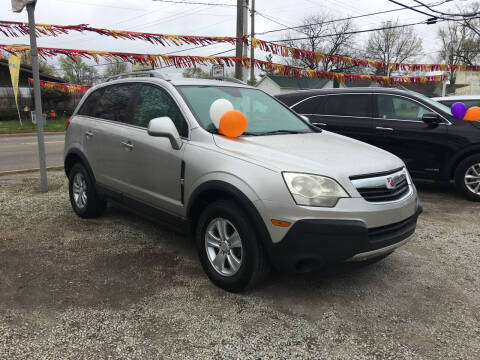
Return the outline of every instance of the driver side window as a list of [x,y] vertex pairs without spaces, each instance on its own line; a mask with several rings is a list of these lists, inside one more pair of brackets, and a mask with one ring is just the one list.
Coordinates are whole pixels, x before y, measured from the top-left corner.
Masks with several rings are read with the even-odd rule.
[[430,110],[416,102],[409,99],[390,95],[382,95],[378,94],[377,97],[377,103],[378,117],[385,119],[408,120],[416,120],[421,121],[422,117],[426,112],[430,112]]
[[150,121],[155,118],[167,116],[171,118],[181,137],[188,137],[188,127],[186,122],[178,107],[172,98],[163,90],[157,87],[148,85],[143,85],[140,90],[135,108],[133,114],[133,124],[142,127],[147,128]]

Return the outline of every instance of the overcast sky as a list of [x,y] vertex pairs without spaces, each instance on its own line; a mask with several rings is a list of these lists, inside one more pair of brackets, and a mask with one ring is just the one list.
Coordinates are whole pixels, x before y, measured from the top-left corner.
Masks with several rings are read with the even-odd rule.
[[[216,36],[235,36],[236,20],[236,6],[216,6],[175,4],[149,0],[38,0],[36,8],[36,23],[69,25],[74,24],[89,24],[94,27],[159,33]],[[400,7],[386,0],[256,0],[256,10],[283,24],[291,26],[300,25],[305,17],[314,14],[328,14],[334,19],[399,8]],[[144,53],[172,53],[192,46],[181,47],[154,45],[138,40],[119,40],[90,33],[73,33],[54,37],[41,36],[38,40],[38,46],[94,50],[103,50]],[[398,19],[400,23],[410,23],[425,20],[426,16],[407,10],[386,14],[366,17],[354,20],[356,29],[360,30],[378,27],[385,21]],[[423,39],[424,53],[420,60],[424,62],[437,62],[439,49],[437,35],[440,24],[415,26],[415,29]],[[27,14],[25,10],[19,14],[11,12],[10,0],[3,0],[0,4],[0,20],[27,22]],[[233,48],[228,44],[217,44],[181,53],[178,55],[209,55]],[[255,27],[256,33],[281,28],[280,25],[257,15]],[[11,38],[0,34],[0,44],[30,44],[27,36]],[[454,0],[437,9],[446,10],[456,7],[468,7],[472,0]],[[265,40],[281,40],[288,32],[283,31],[257,36]],[[194,0],[200,2],[228,4],[236,4],[236,0]],[[366,40],[367,34],[356,37],[359,45]],[[415,5],[412,0],[401,0],[404,4]],[[265,54],[259,50],[257,58],[263,59]],[[234,50],[224,55],[234,55]],[[105,67],[99,66],[99,70]]]

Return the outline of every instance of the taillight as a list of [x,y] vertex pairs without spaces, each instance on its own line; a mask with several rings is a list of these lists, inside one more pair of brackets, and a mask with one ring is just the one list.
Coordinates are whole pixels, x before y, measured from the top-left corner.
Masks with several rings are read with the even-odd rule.
[[66,127],[65,130],[67,130],[73,117],[73,116],[69,118],[66,123]]

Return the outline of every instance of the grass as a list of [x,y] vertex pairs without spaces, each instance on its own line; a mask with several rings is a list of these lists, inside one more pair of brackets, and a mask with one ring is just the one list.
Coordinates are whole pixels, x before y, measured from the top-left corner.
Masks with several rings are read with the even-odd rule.
[[[23,125],[21,127],[18,119],[16,120],[0,121],[0,134],[26,133],[31,133],[36,132],[36,125],[28,121],[22,119]],[[45,132],[61,132],[65,131],[66,122],[68,118],[58,118],[54,120],[51,119],[47,120],[47,125],[43,127]]]

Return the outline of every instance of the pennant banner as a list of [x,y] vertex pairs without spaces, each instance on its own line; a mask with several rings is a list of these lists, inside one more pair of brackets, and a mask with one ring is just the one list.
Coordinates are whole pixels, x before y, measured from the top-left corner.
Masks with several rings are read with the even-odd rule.
[[[480,65],[429,64],[389,63],[337,55],[326,54],[295,48],[280,44],[253,38],[251,43],[246,36],[240,38],[230,37],[193,36],[183,35],[173,35],[115,30],[90,27],[88,24],[68,25],[36,24],[37,35],[56,36],[63,34],[67,34],[72,31],[81,32],[93,32],[101,35],[110,36],[115,38],[135,40],[143,40],[155,44],[159,44],[164,46],[171,45],[179,46],[188,44],[201,45],[209,45],[215,43],[229,43],[233,45],[239,40],[246,45],[250,45],[264,51],[285,57],[290,57],[296,59],[304,59],[313,60],[317,62],[329,62],[351,66],[368,67],[378,69],[388,69],[391,71],[420,71],[424,72],[435,71],[460,70],[465,71],[480,71]],[[28,23],[8,21],[0,21],[0,32],[7,36],[11,36],[15,37],[28,34],[29,30]]]
[[[98,63],[99,57],[109,60],[123,61],[133,63],[149,64],[157,67],[172,66],[179,68],[213,65],[233,66],[237,63],[247,67],[253,66],[261,70],[283,75],[288,76],[299,77],[322,78],[335,79],[340,82],[357,81],[371,81],[388,85],[399,84],[440,82],[449,79],[447,74],[432,76],[419,76],[415,77],[397,76],[380,76],[349,74],[329,72],[307,69],[268,62],[260,60],[254,59],[252,63],[250,58],[246,57],[181,56],[175,55],[153,54],[146,54],[84,50],[52,48],[38,47],[38,53],[43,57],[61,55],[65,55],[75,60],[78,56],[89,59],[92,59]],[[29,46],[7,45],[0,45],[0,50],[3,50],[13,55],[23,54],[31,50]]]
[[[246,36],[240,38],[232,37],[191,36],[187,35],[174,35],[138,32],[119,30],[114,30],[90,27],[88,24],[69,25],[36,24],[37,37],[42,35],[51,36],[57,36],[63,34],[67,34],[72,31],[81,32],[92,32],[103,35],[121,39],[140,40],[148,41],[153,44],[159,44],[164,46],[171,45],[181,46],[186,44],[201,45],[209,45],[215,43],[228,43],[234,45],[238,39],[246,45],[248,45],[248,37]],[[7,36],[16,37],[29,34],[29,27],[28,23],[8,21],[0,21],[0,32]]]
[[[40,80],[40,85],[41,87],[57,89],[66,92],[71,93],[75,92],[76,93],[85,94],[91,86],[87,85],[82,85],[63,83],[56,82],[52,82]],[[33,78],[29,78],[28,81],[31,86],[34,82]]]

